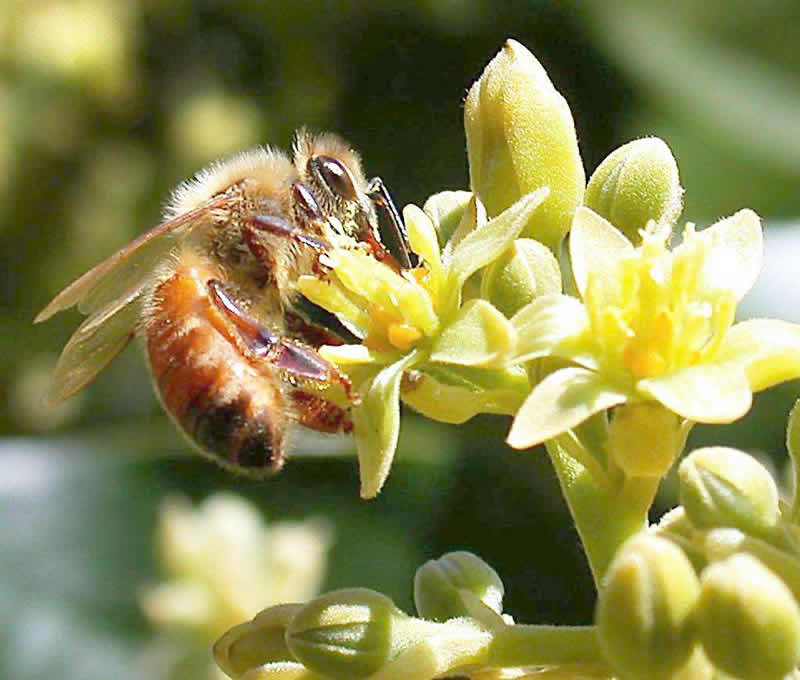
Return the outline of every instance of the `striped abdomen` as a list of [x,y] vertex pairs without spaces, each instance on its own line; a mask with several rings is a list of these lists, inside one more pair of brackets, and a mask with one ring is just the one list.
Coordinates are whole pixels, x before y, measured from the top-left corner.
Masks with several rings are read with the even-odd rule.
[[275,372],[266,364],[255,368],[237,346],[223,316],[207,295],[207,280],[221,277],[218,269],[205,259],[195,255],[185,255],[170,276],[155,288],[148,305],[144,335],[154,382],[164,406],[185,434],[204,453],[223,465],[259,477],[280,470],[284,461],[284,440],[287,422],[286,401]]

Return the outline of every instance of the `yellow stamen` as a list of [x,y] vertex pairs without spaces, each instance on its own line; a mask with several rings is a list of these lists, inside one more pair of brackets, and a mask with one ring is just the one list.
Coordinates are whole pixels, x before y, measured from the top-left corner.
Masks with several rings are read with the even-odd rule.
[[410,349],[413,344],[422,337],[421,331],[415,327],[405,324],[399,324],[393,323],[388,326],[387,332],[387,336],[390,343],[402,351],[406,351]]

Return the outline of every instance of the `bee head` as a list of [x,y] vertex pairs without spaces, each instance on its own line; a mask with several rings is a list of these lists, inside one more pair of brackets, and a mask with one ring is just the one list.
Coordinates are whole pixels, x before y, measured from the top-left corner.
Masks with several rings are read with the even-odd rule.
[[313,135],[302,129],[296,137],[294,160],[301,182],[307,185],[317,205],[333,231],[351,238],[362,239],[370,232],[374,233],[377,220],[372,202],[366,194],[367,181],[364,176],[359,155],[338,136],[328,133]]

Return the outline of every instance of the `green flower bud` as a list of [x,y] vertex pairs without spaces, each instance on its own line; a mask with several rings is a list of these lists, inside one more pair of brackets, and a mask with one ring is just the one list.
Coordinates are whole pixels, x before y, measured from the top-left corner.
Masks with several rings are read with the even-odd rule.
[[676,222],[682,209],[682,190],[679,180],[677,164],[668,146],[660,139],[652,137],[633,141],[618,148],[601,163],[592,175],[586,189],[584,204],[609,221],[637,245],[641,240],[639,232],[651,220],[672,224]]
[[543,67],[527,49],[518,42],[509,39],[471,88],[465,102],[465,122],[471,186],[484,203],[490,217],[497,215],[528,193],[542,186],[550,186],[551,193],[541,210],[534,215],[521,236],[538,239],[557,254],[563,237],[569,229],[574,211],[581,202],[585,186],[585,176],[578,148],[573,119],[567,102],[554,88]]
[[680,500],[694,526],[701,529],[720,527],[738,528],[747,533],[759,535],[771,534],[779,520],[779,499],[776,484],[767,469],[746,453],[735,449],[723,447],[708,447],[694,451],[682,461],[678,469]]
[[213,646],[213,655],[218,666],[231,678],[238,678],[248,670],[270,662],[293,661],[294,658],[285,641],[285,632],[294,615],[303,608],[303,604],[285,604],[268,608],[261,612],[252,620],[234,627],[222,635]]
[[607,659],[620,675],[657,680],[665,680],[686,663],[692,651],[695,642],[691,626],[691,614],[699,592],[698,580],[691,564],[682,551],[670,541],[650,534],[639,534],[625,543],[612,561],[600,590],[595,619],[600,642]]
[[557,260],[549,249],[539,242],[532,239],[517,239],[507,251],[485,269],[482,280],[481,296],[489,301],[506,316],[510,318],[520,309],[539,295],[561,292],[561,273]]
[[679,417],[659,404],[642,403],[621,406],[616,409],[609,426],[609,432],[606,447],[615,463],[629,476],[650,477],[661,477],[665,474],[682,450],[685,440],[685,436]]
[[396,657],[403,649],[419,641],[427,630],[426,622],[413,619],[398,609],[388,597],[367,589],[356,588],[333,591],[323,595],[306,604],[293,618],[286,633],[287,644],[294,657],[309,669],[331,677],[347,680],[369,676]]
[[422,565],[416,572],[414,583],[414,599],[418,614],[423,618],[440,621],[463,616],[474,616],[476,599],[497,614],[501,614],[504,589],[502,582],[493,568],[474,554],[464,551],[448,553],[436,560],[431,560]]
[[703,550],[709,562],[720,561],[733,555],[741,553],[746,553],[757,559],[764,566],[780,578],[785,585],[791,590],[796,599],[800,600],[800,562],[795,552],[785,551],[765,541],[746,534],[737,529],[729,528],[721,528],[708,531],[702,540]]
[[424,204],[423,209],[433,223],[438,235],[440,245],[445,245],[458,227],[466,210],[472,198],[472,193],[465,191],[443,191],[429,197]]
[[327,676],[316,673],[305,668],[302,664],[290,662],[277,662],[250,669],[237,680],[330,680]]
[[780,680],[800,662],[800,610],[791,593],[781,580],[754,558],[744,554],[737,554],[723,561],[712,564],[701,575],[701,591],[696,611],[699,638],[710,661],[723,672],[749,680]]

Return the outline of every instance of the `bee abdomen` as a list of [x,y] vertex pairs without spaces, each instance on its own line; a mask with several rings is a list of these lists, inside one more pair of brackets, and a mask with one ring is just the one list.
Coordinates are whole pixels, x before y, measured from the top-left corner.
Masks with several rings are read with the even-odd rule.
[[155,288],[149,306],[149,315],[144,334],[154,382],[166,409],[189,439],[204,453],[223,465],[257,477],[262,477],[280,469],[284,463],[285,433],[285,399],[273,375],[256,370],[241,353],[226,332],[225,322],[207,296],[206,282],[220,274],[212,264],[198,260],[180,264],[171,276]]

